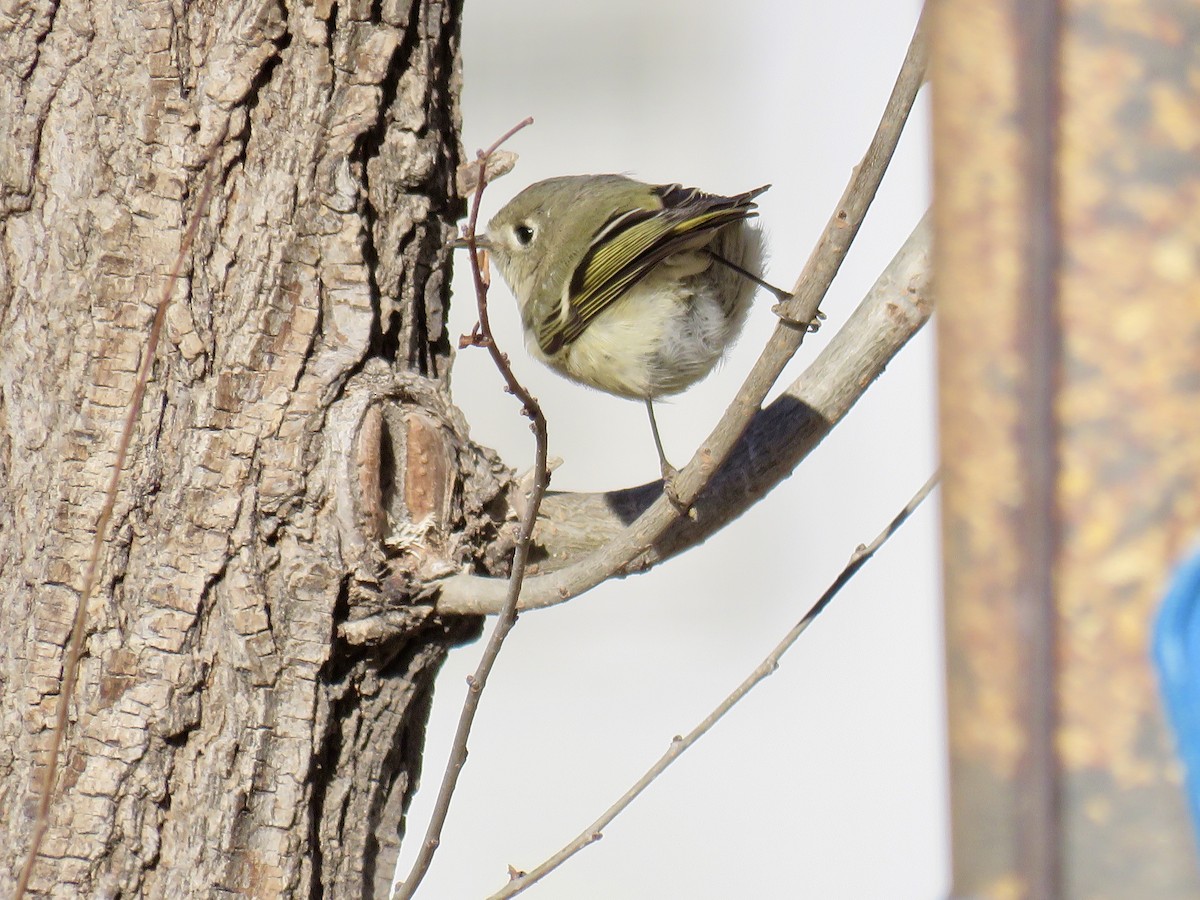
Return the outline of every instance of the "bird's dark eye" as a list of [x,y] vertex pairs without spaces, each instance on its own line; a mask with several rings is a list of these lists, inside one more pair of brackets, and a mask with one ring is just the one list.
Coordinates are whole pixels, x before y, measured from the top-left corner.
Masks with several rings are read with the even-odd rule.
[[526,223],[522,223],[514,227],[513,233],[516,240],[521,246],[527,246],[532,242],[535,233],[533,227]]

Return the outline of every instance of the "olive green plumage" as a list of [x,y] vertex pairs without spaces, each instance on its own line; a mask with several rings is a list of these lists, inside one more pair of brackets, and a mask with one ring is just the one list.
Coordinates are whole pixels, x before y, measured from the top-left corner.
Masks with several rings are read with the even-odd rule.
[[755,212],[754,198],[766,187],[728,198],[674,185],[648,185],[620,175],[564,176],[536,183],[520,193],[489,222],[485,243],[518,302],[529,347],[539,358],[566,376],[610,393],[631,398],[651,399],[684,391],[709,373],[742,329],[756,285],[709,254],[757,274],[761,265],[761,235],[747,221]]
[[555,177],[524,189],[491,220],[479,245],[487,249],[519,303],[527,344],[534,355],[568,378],[613,394],[645,401],[668,492],[673,471],[665,457],[654,416],[652,400],[681,392],[708,375],[744,326],[762,263],[762,235],[749,221],[756,213],[754,200],[766,187],[730,197],[709,194],[677,185],[649,185],[617,174]]

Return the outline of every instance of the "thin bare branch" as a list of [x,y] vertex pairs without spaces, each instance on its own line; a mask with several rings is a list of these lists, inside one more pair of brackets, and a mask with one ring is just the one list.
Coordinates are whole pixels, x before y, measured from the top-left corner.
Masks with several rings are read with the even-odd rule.
[[900,527],[936,486],[939,476],[935,472],[889,524],[869,545],[858,547],[843,570],[808,611],[750,674],[700,723],[686,735],[673,738],[669,748],[629,790],[573,840],[544,862],[528,873],[517,875],[502,889],[490,896],[489,900],[502,900],[517,895],[544,877],[582,849],[600,839],[605,828],[664,771],[691,746],[718,722],[759,683],[776,670],[783,656],[847,583]]
[[[781,371],[799,347],[808,328],[794,324],[811,321],[867,211],[898,142],[903,126],[925,76],[925,28],[919,24],[875,135],[863,159],[859,164],[794,290],[797,299],[780,312],[784,316],[738,394],[708,439],[700,447],[673,483],[680,507],[691,508],[737,445]],[[521,603],[522,610],[568,600],[617,574],[635,569],[679,518],[678,507],[660,493],[659,497],[629,527],[599,549],[549,575],[531,579]],[[445,581],[438,598],[439,612],[495,612],[498,587],[487,584],[488,580],[463,576]]]
[[442,781],[424,838],[409,873],[393,894],[394,900],[406,900],[412,896],[428,871],[437,848],[459,777],[468,755],[467,743],[483,690],[506,637],[516,623],[518,602],[524,578],[536,518],[548,484],[548,435],[546,421],[538,402],[515,377],[507,359],[493,340],[487,309],[488,286],[476,241],[479,209],[487,178],[489,157],[512,135],[533,122],[527,118],[478,155],[479,172],[465,238],[469,250],[479,318],[478,343],[487,349],[510,390],[523,404],[523,414],[531,419],[536,443],[533,482],[526,500],[505,599],[495,626],[474,674],[468,678],[468,688]]
[[112,515],[125,462],[139,415],[171,297],[192,247],[203,215],[207,208],[215,181],[211,166],[207,171],[189,223],[155,311],[132,393],[127,405],[126,414],[103,504],[95,528],[66,652],[47,764],[41,780],[40,793],[29,847],[15,888],[14,899],[19,900],[25,895],[49,821],[49,813],[62,745],[64,741],[70,704],[77,677],[87,616],[88,603],[95,584],[100,554]]

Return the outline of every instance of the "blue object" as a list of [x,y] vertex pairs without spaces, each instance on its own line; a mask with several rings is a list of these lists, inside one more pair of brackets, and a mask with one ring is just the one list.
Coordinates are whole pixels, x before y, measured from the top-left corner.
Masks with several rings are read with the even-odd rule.
[[1187,795],[1196,834],[1200,836],[1200,549],[1179,566],[1158,614],[1153,641],[1154,654],[1169,720],[1174,728],[1178,752],[1185,766]]

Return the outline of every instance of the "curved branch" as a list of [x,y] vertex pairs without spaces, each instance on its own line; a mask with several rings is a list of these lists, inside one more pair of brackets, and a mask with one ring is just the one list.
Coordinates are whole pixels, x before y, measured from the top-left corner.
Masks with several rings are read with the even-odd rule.
[[[645,518],[662,503],[659,482],[605,494],[560,494],[547,496],[536,539],[551,556],[540,565],[544,573],[527,579],[521,594],[520,610],[551,606],[584,592],[609,577],[640,572],[699,543],[744,512],[787,475],[832,430],[906,342],[921,328],[933,311],[930,280],[931,231],[927,216],[916,228],[844,326],[812,364],[773,403],[758,412],[694,509],[694,517],[678,519],[655,535],[646,536]],[[501,609],[506,589],[506,580],[458,574],[442,582],[437,602],[438,612],[457,614],[491,614]]]
[[468,741],[482,694],[507,635],[516,624],[517,610],[538,513],[548,485],[548,431],[546,419],[537,400],[516,378],[505,355],[495,343],[488,312],[489,279],[485,276],[477,241],[478,212],[487,183],[488,163],[495,151],[516,132],[533,123],[531,118],[526,118],[502,136],[486,150],[478,153],[478,175],[465,238],[469,250],[479,318],[477,342],[486,348],[511,392],[523,405],[522,413],[531,420],[536,444],[533,480],[522,517],[510,577],[504,580],[506,586],[497,621],[473,676],[468,679],[468,691],[462,707],[454,739],[427,830],[409,874],[393,893],[393,900],[407,900],[413,896],[428,871],[441,840],[441,836],[458,781],[468,756]]

